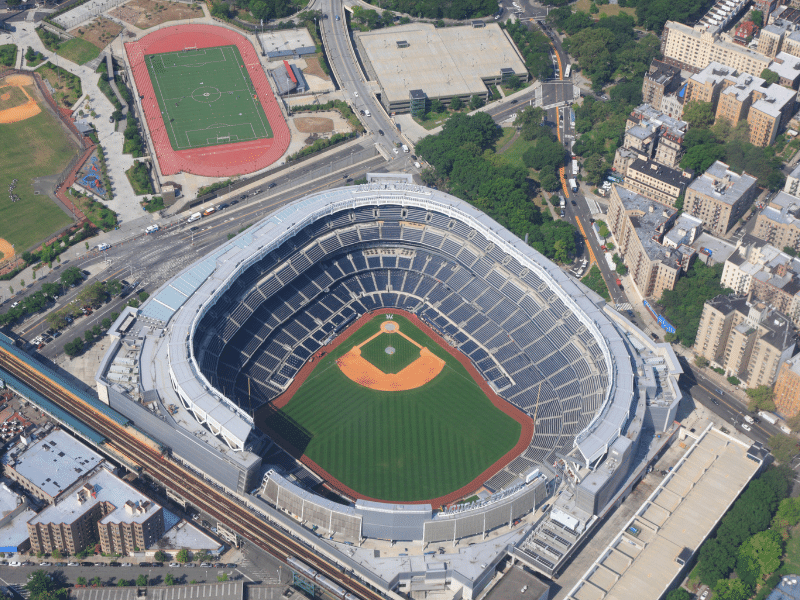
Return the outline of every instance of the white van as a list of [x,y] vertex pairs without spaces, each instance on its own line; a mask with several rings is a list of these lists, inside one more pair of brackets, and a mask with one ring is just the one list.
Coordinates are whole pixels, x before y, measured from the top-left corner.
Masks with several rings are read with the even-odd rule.
[[106,243],[102,243],[97,246],[97,250],[102,251],[109,249],[111,246],[108,244]]
[[187,223],[191,223],[196,221],[202,218],[202,213],[198,212],[197,212],[195,213],[194,213],[188,218]]
[[160,229],[159,225],[154,224],[146,228],[146,233],[148,234],[156,232]]
[[401,146],[404,153],[409,153],[409,149],[407,145],[403,144]]
[[371,113],[370,113],[369,109],[365,109],[364,112],[365,116],[370,117],[371,117]]

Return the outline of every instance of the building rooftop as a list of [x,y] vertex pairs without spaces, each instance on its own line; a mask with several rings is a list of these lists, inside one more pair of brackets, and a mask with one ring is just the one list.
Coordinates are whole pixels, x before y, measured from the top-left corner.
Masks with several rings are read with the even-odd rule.
[[142,495],[142,493],[110,472],[106,468],[100,467],[88,479],[85,484],[75,486],[56,503],[48,506],[32,519],[29,523],[71,523],[95,504],[102,502],[112,505],[115,509],[105,516],[99,523],[143,523],[162,507]]
[[737,201],[756,184],[756,179],[746,173],[739,175],[729,169],[728,165],[717,160],[708,170],[689,185],[688,189],[731,205]]
[[684,566],[675,560],[686,549],[693,555],[762,464],[748,457],[749,445],[708,426],[691,444],[682,458],[619,532],[566,596],[567,600],[635,600],[661,597]]
[[774,35],[781,35],[785,33],[789,30],[793,28],[793,24],[786,20],[780,19],[776,19],[770,24],[762,28],[762,32],[766,32],[770,33]]
[[[663,232],[665,223],[678,212],[673,208],[667,207],[615,184],[614,186],[627,213],[629,213],[628,217],[637,234],[646,253],[651,260],[658,260],[673,266],[678,266],[678,257],[674,251],[661,245],[657,240]],[[631,215],[630,211],[637,211],[638,215]]]
[[[780,117],[784,108],[791,103],[792,107],[796,99],[797,92],[776,83],[769,86],[764,91],[766,96],[757,100],[752,104],[752,108],[758,110],[775,118]],[[800,59],[795,59],[795,61],[800,61]]]
[[666,132],[676,137],[680,137],[688,130],[688,122],[672,117],[658,109],[651,106],[645,103],[641,105],[633,110],[629,119],[634,121],[638,120],[640,123],[662,128]]
[[268,53],[275,52],[291,51],[299,48],[314,47],[315,44],[311,36],[306,28],[297,28],[295,29],[288,29],[259,33],[258,38],[264,51]]
[[669,245],[676,248],[682,244],[690,245],[694,243],[696,237],[702,230],[702,220],[686,213],[682,213],[677,219],[670,230],[664,235],[664,244]]
[[[758,62],[767,63],[770,59],[762,54],[743,46],[725,40],[718,35],[714,35],[714,45],[727,50],[731,50],[741,55],[746,55]],[[700,25],[693,27],[674,21],[667,21],[665,25],[665,29],[667,28],[678,31],[686,35],[698,38],[709,32],[704,27]]]
[[636,159],[629,165],[628,170],[633,170],[647,175],[665,184],[680,188],[685,186],[692,180],[692,172],[674,169],[653,161],[649,160]]
[[654,59],[651,64],[651,70],[644,76],[662,85],[666,84],[674,78],[680,76],[680,69],[658,60]]
[[[0,486],[0,552],[15,552],[29,537],[26,523],[36,514],[29,508],[21,508],[25,502],[24,498],[14,492],[3,483]],[[19,509],[16,515],[12,514]]]
[[715,61],[712,61],[703,69],[697,73],[691,75],[690,80],[700,84],[710,84],[715,85],[726,78],[733,79],[739,74],[732,68]]
[[159,542],[157,542],[158,547],[164,549],[177,549],[186,548],[192,550],[202,550],[215,551],[219,549],[221,544],[185,520],[181,520],[178,524],[168,530]]
[[787,575],[782,578],[780,582],[767,597],[766,600],[800,600],[800,578],[796,575]]
[[784,52],[778,53],[773,61],[768,68],[772,71],[778,74],[781,78],[794,81],[800,74],[800,58]]
[[[430,98],[485,94],[487,89],[481,78],[498,77],[502,68],[510,68],[521,77],[528,71],[511,43],[497,23],[490,23],[481,29],[468,26],[438,28],[428,23],[414,23],[380,30],[357,33],[356,37],[365,52],[364,58],[369,62],[390,102],[408,101],[410,89],[422,89]],[[397,41],[407,41],[407,47],[398,47]]]
[[[759,218],[764,218],[776,223],[787,225],[800,228],[800,199],[781,190],[760,213]],[[796,176],[794,171],[791,176]]]
[[45,437],[28,446],[19,444],[3,457],[3,462],[34,484],[51,497],[56,497],[80,478],[92,470],[103,461],[102,457],[87,446],[60,429],[55,429]]
[[756,77],[747,73],[743,73],[733,77],[725,78],[734,83],[721,92],[724,95],[734,95],[738,101],[742,102],[749,98],[755,90],[763,91],[765,80],[759,77]]

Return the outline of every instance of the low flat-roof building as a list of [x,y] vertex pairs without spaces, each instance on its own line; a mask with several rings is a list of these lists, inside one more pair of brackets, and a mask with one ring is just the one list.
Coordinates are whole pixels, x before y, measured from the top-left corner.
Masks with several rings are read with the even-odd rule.
[[262,50],[262,54],[267,57],[269,61],[276,61],[294,58],[298,58],[316,53],[316,46],[311,36],[306,28],[295,28],[262,32],[257,35]]
[[663,291],[673,289],[681,271],[687,269],[694,251],[683,244],[676,249],[662,245],[664,236],[672,227],[679,213],[674,209],[663,206],[618,185],[612,185],[608,215],[608,226],[617,241],[619,253],[628,269],[641,295],[646,298],[660,298]]
[[28,522],[28,530],[32,551],[50,553],[56,548],[73,554],[81,550],[94,539],[99,539],[103,553],[127,555],[146,548],[158,541],[164,534],[163,508],[145,497],[140,492],[101,466],[73,486],[56,502],[43,510]]
[[758,192],[755,178],[745,173],[740,175],[730,170],[727,164],[717,160],[706,172],[694,180],[687,188],[684,205],[685,212],[701,219],[705,229],[718,236],[725,236],[752,203]]
[[794,56],[786,52],[780,52],[773,60],[768,69],[778,74],[780,78],[778,83],[782,86],[797,90],[800,85],[800,57]]
[[2,458],[4,475],[21,486],[35,497],[51,503],[75,482],[103,462],[103,458],[87,446],[60,429],[55,429],[44,437],[29,444],[21,442],[9,450]]
[[18,494],[13,491],[4,483],[0,483],[0,552],[13,553],[25,551],[30,547],[29,536],[27,528],[27,521],[32,518],[35,514],[29,507],[28,499],[23,495]]
[[523,81],[528,81],[528,72],[514,44],[496,22],[480,29],[467,26],[439,28],[427,23],[415,23],[406,25],[355,34],[356,42],[370,80],[376,80],[380,89],[380,100],[389,113],[411,112],[411,90],[421,90],[429,101],[436,98],[447,104],[456,96],[467,102],[473,94],[487,100],[489,84],[497,84],[514,74]]

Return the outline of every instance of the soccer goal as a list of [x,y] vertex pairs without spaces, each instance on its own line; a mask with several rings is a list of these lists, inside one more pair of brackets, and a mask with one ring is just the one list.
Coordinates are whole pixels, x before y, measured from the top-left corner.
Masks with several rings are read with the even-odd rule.
[[188,46],[184,47],[183,51],[186,52],[193,51],[197,51],[197,45],[193,45],[195,46]]

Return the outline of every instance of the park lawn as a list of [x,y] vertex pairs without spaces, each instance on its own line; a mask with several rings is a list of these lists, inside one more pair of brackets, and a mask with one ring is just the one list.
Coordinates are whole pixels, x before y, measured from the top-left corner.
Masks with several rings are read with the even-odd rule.
[[516,166],[529,170],[523,162],[523,154],[531,147],[533,143],[525,140],[520,136],[507,150],[500,155]]
[[373,335],[387,319],[380,314],[364,325],[342,344],[322,359],[310,376],[283,409],[267,416],[261,424],[268,430],[277,431],[333,476],[357,492],[376,499],[400,502],[430,499],[445,495],[467,485],[515,446],[521,434],[521,425],[494,406],[463,366],[408,320],[398,314],[393,317],[402,332],[444,360],[446,365],[440,374],[426,385],[409,391],[385,392],[371,390],[348,379],[336,365],[335,360]]
[[500,139],[496,142],[495,147],[495,151],[498,152],[504,147],[506,143],[508,143],[515,133],[516,129],[517,128],[511,127],[502,128],[503,133]]
[[[605,5],[598,5],[599,13],[597,16],[604,14],[608,16],[615,16],[623,12],[635,17],[635,8],[629,7],[621,7],[617,4],[607,4]],[[591,0],[578,0],[575,6],[577,11],[582,11],[588,14],[590,9]],[[597,18],[594,15],[593,18]]]
[[0,205],[0,236],[15,246],[16,253],[20,254],[71,222],[71,218],[45,194],[35,195],[32,184],[33,178],[60,173],[78,150],[60,125],[47,109],[43,108],[41,113],[29,119],[15,123],[0,126],[0,177],[0,189],[7,190],[14,178],[19,179],[14,192],[21,199],[11,203],[7,198]]
[[79,65],[82,65],[97,57],[101,52],[100,48],[89,42],[79,38],[73,38],[60,44],[56,54]]
[[415,121],[427,130],[431,130],[444,124],[451,114],[447,109],[442,113],[428,112],[424,121],[417,117],[413,117]]
[[67,71],[48,62],[36,69],[36,72],[46,79],[50,85],[55,91],[54,97],[57,103],[71,108],[78,100],[82,95],[82,87],[79,77]]

